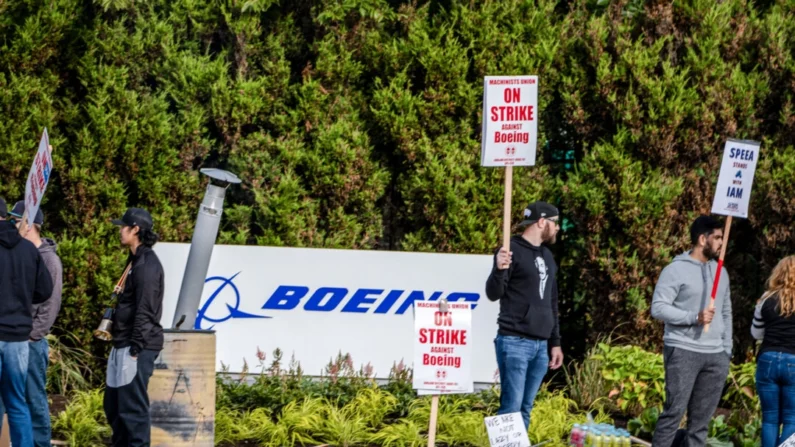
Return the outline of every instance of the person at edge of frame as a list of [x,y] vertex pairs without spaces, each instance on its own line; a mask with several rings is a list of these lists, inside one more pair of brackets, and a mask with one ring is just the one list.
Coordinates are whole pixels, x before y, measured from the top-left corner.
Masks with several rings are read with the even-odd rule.
[[555,244],[559,228],[559,209],[548,203],[539,201],[529,204],[524,211],[524,220],[518,224],[522,235],[514,235],[511,239],[510,247],[501,247],[496,253],[492,270],[486,282],[486,293],[489,300],[501,302],[498,320],[498,332],[494,342],[500,378],[500,407],[497,414],[521,413],[526,428],[530,427],[530,416],[537,393],[548,368],[557,369],[562,365],[563,361],[559,330],[557,266],[551,252],[543,243]]
[[[62,297],[63,275],[62,262],[57,253],[57,245],[55,241],[41,236],[44,217],[42,210],[38,209],[34,218],[32,227],[22,220],[25,215],[25,201],[17,201],[9,215],[8,220],[15,224],[21,235],[37,247],[52,279],[53,291],[49,299],[40,304],[32,304],[32,329],[29,339],[29,348],[28,371],[26,390],[27,403],[31,417],[33,442],[33,447],[51,447],[51,420],[46,386],[47,370],[49,362],[49,344],[46,337],[51,331],[60,309]],[[5,412],[4,405],[0,401],[0,418]]]
[[40,252],[32,243],[21,236],[15,224],[7,220],[8,211],[6,202],[0,198],[0,292],[0,363],[0,394],[8,415],[9,432],[12,444],[21,447],[33,447],[33,438],[30,412],[27,402],[26,392],[30,346],[29,340],[33,326],[33,318],[31,314],[33,306],[43,303],[50,298],[53,292],[52,279]]
[[774,447],[782,444],[795,434],[795,371],[792,367],[795,363],[795,255],[790,255],[780,260],[769,277],[766,290],[757,303],[752,322],[751,333],[754,338],[762,341],[757,357],[756,386],[762,412],[761,447]]
[[164,344],[163,328],[160,323],[163,307],[164,285],[164,271],[160,261],[152,248],[160,237],[153,231],[152,217],[147,211],[139,208],[129,208],[121,219],[113,220],[114,224],[120,227],[121,244],[130,250],[128,262],[131,266],[113,315],[111,333],[113,346],[108,359],[104,410],[112,432],[111,442],[114,447],[141,447],[150,445],[151,423],[147,388],[154,369],[154,363]]

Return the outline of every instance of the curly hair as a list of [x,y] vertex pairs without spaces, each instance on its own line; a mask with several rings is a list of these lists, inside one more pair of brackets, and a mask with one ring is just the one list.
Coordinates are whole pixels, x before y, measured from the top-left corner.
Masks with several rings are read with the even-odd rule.
[[776,294],[778,298],[780,315],[788,317],[795,313],[795,254],[784,258],[779,262],[773,270],[767,282],[767,290],[762,298]]

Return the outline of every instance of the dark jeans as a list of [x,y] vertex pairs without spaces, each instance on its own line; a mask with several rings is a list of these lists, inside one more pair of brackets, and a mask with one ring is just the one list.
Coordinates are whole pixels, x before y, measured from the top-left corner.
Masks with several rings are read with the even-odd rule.
[[26,387],[28,371],[29,351],[29,341],[15,342],[8,342],[0,341],[0,393],[3,403],[8,414],[8,419],[11,442],[16,447],[33,447],[31,421],[30,414],[26,399]]
[[663,412],[659,417],[652,443],[654,447],[671,447],[683,416],[687,411],[687,447],[705,447],[708,430],[708,425],[717,407],[728,374],[730,361],[729,355],[724,352],[709,354],[700,353],[666,346],[664,350],[665,382],[666,399]]
[[500,383],[501,389],[499,414],[507,414],[517,412],[521,412],[525,427],[529,427],[531,413],[536,395],[548,368],[549,360],[546,340],[532,340],[514,336],[506,336],[498,335],[495,340],[496,354],[500,377]]
[[112,447],[146,447],[150,445],[150,437],[151,425],[147,387],[154,368],[154,362],[159,353],[158,351],[144,350],[139,353],[137,359],[133,359],[129,354],[129,348],[118,349],[112,349],[108,363],[108,373],[107,386],[104,397],[104,409],[108,422],[112,429]]
[[762,409],[762,431],[761,435],[762,447],[776,447],[795,433],[795,355],[780,352],[768,351],[761,354],[757,359],[756,386]]

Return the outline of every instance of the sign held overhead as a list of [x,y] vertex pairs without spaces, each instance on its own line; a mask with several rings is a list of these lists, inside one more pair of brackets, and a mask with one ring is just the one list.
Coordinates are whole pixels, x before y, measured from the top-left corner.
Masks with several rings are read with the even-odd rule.
[[748,217],[751,192],[755,171],[759,157],[761,143],[755,141],[728,139],[726,143],[720,172],[716,188],[712,209],[712,213],[729,216],[744,218]]
[[537,103],[538,93],[538,76],[485,76],[484,83],[482,146],[481,165],[487,167],[510,166],[535,166],[536,156],[538,109]]

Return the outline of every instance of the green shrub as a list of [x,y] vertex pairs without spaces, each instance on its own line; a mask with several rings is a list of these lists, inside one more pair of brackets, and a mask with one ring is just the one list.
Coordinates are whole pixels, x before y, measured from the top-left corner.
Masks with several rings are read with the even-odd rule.
[[590,357],[602,362],[602,374],[612,388],[609,396],[614,398],[620,409],[631,415],[638,415],[647,407],[661,406],[665,399],[665,389],[664,385],[665,375],[662,355],[648,352],[636,346],[611,346],[604,343],[599,343],[598,352]]
[[66,409],[56,416],[53,420],[52,429],[54,436],[67,442],[70,446],[79,447],[102,447],[110,437],[111,431],[106,420],[103,405],[103,390],[93,390],[91,391],[78,391],[74,393]]

